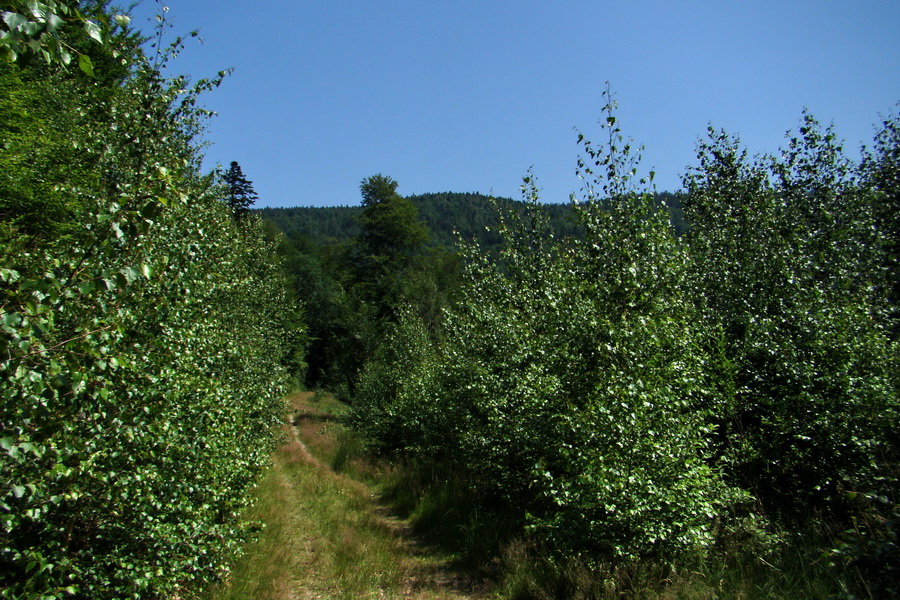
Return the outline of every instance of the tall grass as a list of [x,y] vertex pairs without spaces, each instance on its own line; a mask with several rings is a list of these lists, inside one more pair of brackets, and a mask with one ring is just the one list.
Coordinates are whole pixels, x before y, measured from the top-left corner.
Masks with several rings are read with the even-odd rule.
[[731,537],[724,533],[714,548],[707,555],[684,558],[677,564],[646,560],[626,565],[602,564],[576,558],[558,559],[526,539],[514,539],[504,547],[498,578],[498,595],[507,600],[620,600],[627,598],[654,600],[770,600],[871,598],[869,594],[853,595],[849,585],[860,574],[834,566],[821,549],[827,546],[830,533],[820,527],[807,531],[781,534],[779,544],[763,544],[744,535]]
[[576,559],[561,560],[528,539],[521,524],[498,510],[485,509],[484,499],[475,497],[464,476],[450,468],[375,459],[365,453],[363,443],[342,424],[347,407],[328,395],[295,395],[288,442],[274,454],[272,468],[257,488],[257,502],[246,518],[266,523],[255,542],[248,544],[229,577],[209,593],[208,600],[356,599],[360,598],[415,599],[495,598],[509,600],[676,600],[775,600],[849,598],[839,572],[829,567],[819,552],[827,536],[820,531],[784,537],[791,541],[768,551],[751,540],[723,538],[713,553],[690,564],[673,565],[645,562],[623,567]]
[[253,598],[263,600],[289,600],[293,597],[290,584],[293,574],[299,567],[302,561],[303,541],[297,534],[297,516],[291,509],[295,504],[297,466],[302,463],[302,457],[291,443],[282,446],[273,457],[273,465],[255,490],[255,503],[246,516],[248,520],[260,522],[263,526],[258,531],[257,538],[244,548],[244,553],[236,562],[231,572],[224,582],[209,591],[208,598],[216,600],[241,600]]
[[296,598],[353,599],[367,598],[437,600],[483,597],[470,579],[453,571],[447,557],[418,544],[406,523],[394,516],[378,499],[377,491],[363,482],[390,468],[364,460],[353,437],[348,435],[339,418],[347,408],[329,396],[315,397],[309,393],[292,397],[294,413],[290,421],[292,439],[274,454],[272,468],[258,488],[259,501],[249,516],[267,523],[256,542],[250,544],[226,581],[210,592],[209,600],[284,600]]

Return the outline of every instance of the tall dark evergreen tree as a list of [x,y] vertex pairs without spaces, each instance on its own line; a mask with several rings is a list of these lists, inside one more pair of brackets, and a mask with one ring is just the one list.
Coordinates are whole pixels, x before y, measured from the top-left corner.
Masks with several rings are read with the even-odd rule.
[[250,208],[258,198],[251,181],[247,179],[237,161],[232,161],[228,170],[223,177],[223,181],[227,188],[226,202],[231,208],[236,218],[240,218],[249,213]]

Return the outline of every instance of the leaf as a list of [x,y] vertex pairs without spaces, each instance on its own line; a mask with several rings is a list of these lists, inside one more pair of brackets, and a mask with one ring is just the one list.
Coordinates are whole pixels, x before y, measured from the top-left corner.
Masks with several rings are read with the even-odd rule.
[[58,29],[64,25],[64,21],[60,17],[55,14],[51,13],[47,19],[47,31],[52,34],[56,32]]
[[115,22],[121,27],[125,27],[129,25],[131,20],[129,16],[122,14],[118,14],[114,16]]
[[79,291],[84,295],[88,295],[92,293],[96,289],[96,285],[95,281],[91,280],[87,280],[79,284]]
[[33,17],[39,19],[45,19],[47,12],[50,8],[47,4],[39,2],[35,0],[27,0],[26,4],[28,9],[30,10]]
[[15,313],[3,313],[0,321],[4,326],[11,327],[15,327],[19,325],[22,321],[21,316]]
[[[4,45],[0,45],[0,58],[10,61],[15,61],[17,58],[17,54],[9,47]],[[4,41],[7,34],[4,32],[0,31],[0,42]]]
[[21,15],[17,13],[13,12],[3,12],[3,19],[6,23],[10,30],[10,31],[14,31],[22,27],[28,23],[28,20]]
[[125,278],[126,284],[130,284],[138,278],[141,273],[139,270],[133,267],[124,267],[119,271]]
[[81,54],[79,57],[79,67],[84,73],[90,77],[94,78],[95,76],[93,69],[93,65],[91,59],[87,55]]
[[99,43],[102,43],[102,36],[100,28],[97,24],[91,21],[85,21],[84,28],[87,34],[93,39]]
[[26,490],[25,486],[14,485],[10,487],[13,494],[16,498],[20,498],[24,495]]

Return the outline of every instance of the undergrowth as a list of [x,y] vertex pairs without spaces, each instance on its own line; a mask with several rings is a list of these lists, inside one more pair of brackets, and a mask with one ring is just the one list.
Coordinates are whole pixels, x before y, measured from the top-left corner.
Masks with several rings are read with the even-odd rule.
[[722,533],[711,553],[674,564],[646,561],[627,564],[598,563],[589,557],[561,559],[525,533],[524,524],[513,519],[498,505],[490,510],[461,474],[449,467],[374,457],[366,452],[364,441],[343,425],[346,406],[326,394],[306,395],[296,405],[292,422],[312,459],[304,457],[296,445],[286,444],[275,454],[275,465],[257,488],[258,501],[247,516],[266,524],[227,579],[209,596],[209,600],[287,600],[297,585],[322,598],[495,598],[499,600],[726,600],[879,598],[859,585],[860,574],[848,566],[835,566],[833,556],[822,553],[836,534],[824,527],[777,536],[780,542],[748,538],[745,534]]
[[356,474],[378,483],[382,500],[426,542],[454,555],[458,564],[475,569],[496,583],[496,597],[508,600],[620,600],[627,598],[654,600],[682,599],[686,600],[843,599],[890,597],[868,591],[863,576],[853,565],[837,564],[830,549],[837,535],[820,521],[808,530],[765,535],[760,524],[755,535],[748,534],[755,528],[745,523],[730,530],[722,528],[715,546],[707,555],[683,558],[677,565],[645,560],[627,564],[597,563],[589,557],[561,558],[526,534],[522,523],[505,514],[500,506],[486,510],[484,499],[478,499],[461,473],[442,465],[425,465],[397,459],[392,461],[365,456],[363,443],[348,431],[342,439],[347,446],[337,452],[352,457],[355,463],[368,465],[368,470],[358,470]]

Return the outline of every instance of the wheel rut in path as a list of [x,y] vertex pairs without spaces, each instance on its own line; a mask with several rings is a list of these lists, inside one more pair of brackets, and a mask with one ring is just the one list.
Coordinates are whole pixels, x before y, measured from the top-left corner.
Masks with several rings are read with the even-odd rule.
[[384,505],[373,488],[346,475],[334,471],[326,461],[335,451],[343,427],[335,417],[318,409],[312,393],[294,394],[289,400],[290,411],[287,421],[287,442],[275,453],[275,468],[283,477],[282,485],[291,506],[289,527],[297,534],[293,537],[290,578],[279,586],[286,594],[280,597],[295,600],[319,600],[345,598],[366,598],[427,600],[480,600],[488,598],[488,584],[454,567],[451,558],[443,556],[417,539],[408,523],[392,515],[390,507]]

